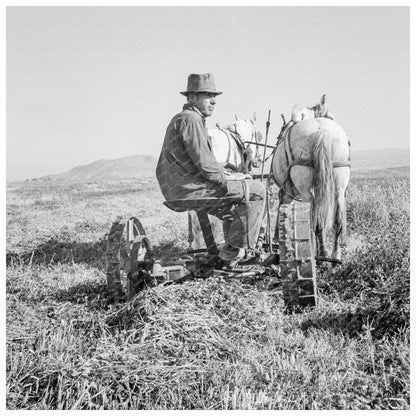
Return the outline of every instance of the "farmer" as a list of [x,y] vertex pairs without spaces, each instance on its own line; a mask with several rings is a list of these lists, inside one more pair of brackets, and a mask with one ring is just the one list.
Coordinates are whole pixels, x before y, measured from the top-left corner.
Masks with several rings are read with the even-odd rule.
[[[157,178],[163,195],[173,210],[192,209],[192,201],[210,198],[210,205],[205,211],[223,220],[226,240],[218,256],[232,267],[252,256],[247,249],[255,248],[263,216],[265,200],[265,188],[262,183],[252,180],[250,175],[239,173],[229,174],[215,159],[205,123],[207,117],[212,116],[216,103],[216,96],[223,93],[216,90],[213,75],[207,74],[189,74],[186,91],[180,93],[188,99],[182,111],[174,116],[167,128],[156,171]],[[235,201],[224,203],[224,197]],[[249,194],[249,202],[245,199]]]

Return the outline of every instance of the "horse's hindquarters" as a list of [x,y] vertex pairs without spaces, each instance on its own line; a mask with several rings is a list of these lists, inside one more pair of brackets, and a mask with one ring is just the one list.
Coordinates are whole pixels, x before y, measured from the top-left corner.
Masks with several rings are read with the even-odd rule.
[[332,231],[334,243],[332,257],[340,259],[339,239],[345,241],[346,224],[345,203],[345,191],[348,185],[350,173],[349,162],[350,151],[348,138],[344,130],[334,121],[324,118],[304,120],[295,124],[276,148],[272,163],[273,175],[278,186],[291,196],[299,197],[305,202],[311,202],[313,209],[313,227],[319,241],[318,247],[321,252],[326,252],[325,243],[325,235]]
[[291,181],[300,195],[300,199],[304,202],[312,202],[313,198],[313,193],[312,193],[314,177],[314,170],[312,167],[299,165],[296,165],[291,168],[290,177]]

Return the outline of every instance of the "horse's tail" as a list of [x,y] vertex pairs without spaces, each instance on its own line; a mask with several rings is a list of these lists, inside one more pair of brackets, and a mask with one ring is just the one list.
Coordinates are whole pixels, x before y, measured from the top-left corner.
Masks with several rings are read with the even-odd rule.
[[327,130],[320,130],[312,135],[313,143],[312,154],[314,170],[314,177],[313,186],[314,190],[313,213],[313,225],[315,231],[317,226],[326,234],[333,224],[334,208],[335,201],[332,156],[330,134]]

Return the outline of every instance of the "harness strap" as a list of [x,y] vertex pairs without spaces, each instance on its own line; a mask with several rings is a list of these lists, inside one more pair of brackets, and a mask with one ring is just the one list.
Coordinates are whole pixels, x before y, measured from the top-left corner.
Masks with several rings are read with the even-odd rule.
[[306,166],[313,167],[313,165],[312,161],[304,160],[297,160],[299,161],[292,160],[292,162],[288,165],[288,169],[289,173],[291,169],[293,166],[299,165],[302,166]]
[[[233,140],[236,144],[241,156],[243,169],[244,173],[248,173],[245,171],[247,170],[245,165],[246,161],[246,150],[243,142],[239,134],[236,130],[232,130],[228,128],[220,128],[217,123],[217,126],[227,137],[229,145],[226,165],[231,165],[236,168],[237,171],[237,166],[230,162],[232,146],[232,142]],[[232,162],[237,162],[236,160]]]
[[243,189],[244,198],[243,203],[249,205],[250,196],[249,189],[249,179],[245,179],[242,181]]
[[228,130],[228,131],[230,135],[234,140],[240,152],[242,159],[243,173],[248,173],[249,157],[248,151],[246,148],[244,143],[241,138],[240,134],[236,131],[238,130],[232,131],[234,130]]
[[[289,164],[288,168],[289,172],[292,167],[298,165],[302,166],[306,166],[313,167],[313,165],[312,161],[302,160],[298,160],[300,161],[293,161]],[[351,165],[350,161],[333,161],[332,164],[333,168],[344,167],[351,167]]]
[[222,130],[228,132],[235,141],[238,147],[242,150],[246,149],[245,148],[243,141],[242,141],[240,136],[236,129],[235,130],[227,129],[229,128]]
[[291,129],[288,131],[287,139],[286,139],[288,151],[289,151],[290,158],[292,162],[291,163],[293,162],[294,158],[293,152],[291,144],[292,127]]
[[284,152],[287,165],[288,167],[290,163],[288,154],[286,142],[287,142],[287,135],[282,141],[284,148]]
[[[292,131],[292,127],[294,126],[291,126],[287,132],[287,136],[284,139],[285,152],[286,162],[288,167],[287,176],[285,181],[283,185],[284,190],[285,188],[285,193],[286,193],[295,199],[294,194],[296,193],[295,190],[292,180],[290,178],[290,171],[292,166],[296,163],[294,159],[293,152],[290,142]],[[291,192],[292,196],[286,190],[286,186],[290,187]]]
[[221,129],[226,135],[228,142],[229,147],[228,148],[228,152],[226,162],[226,164],[228,164],[230,163],[231,151],[231,146],[232,148],[231,142],[231,138],[229,133],[225,130]]
[[350,167],[351,169],[351,163],[349,159],[346,161],[333,161],[332,163],[334,168],[341,167]]
[[249,202],[250,198],[249,187],[249,180],[245,178],[242,182],[245,202],[247,212],[246,213],[246,219],[245,223],[246,233],[246,239],[247,247],[250,248],[249,229]]

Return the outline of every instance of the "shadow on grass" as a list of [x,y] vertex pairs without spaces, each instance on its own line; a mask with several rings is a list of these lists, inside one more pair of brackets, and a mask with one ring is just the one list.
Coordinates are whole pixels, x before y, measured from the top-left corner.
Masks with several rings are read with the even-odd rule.
[[344,311],[325,311],[327,312],[312,313],[312,316],[301,322],[301,329],[305,331],[311,328],[320,329],[325,331],[330,330],[337,334],[343,334],[351,337],[355,337],[362,333],[363,319],[364,315],[360,312]]
[[[106,260],[107,238],[105,237],[94,243],[63,242],[53,239],[41,244],[32,251],[21,253],[8,252],[6,255],[6,263],[8,266],[19,265],[46,265],[48,266],[56,264],[85,264],[105,272],[106,268]],[[83,304],[94,307],[104,308],[114,301],[110,297],[107,285],[106,283],[87,282],[74,285],[68,289],[60,290],[56,291],[53,296],[58,302],[70,302],[74,304]],[[183,246],[178,245],[175,241],[172,241],[159,244],[153,247],[153,256],[163,262],[175,259],[186,253],[186,251]]]
[[99,241],[94,243],[61,242],[56,239],[51,239],[46,242],[41,244],[33,250],[25,253],[18,253],[8,252],[6,255],[6,264],[9,266],[14,264],[44,264],[48,265],[57,263],[78,264],[86,264],[97,268],[101,270],[105,270],[105,257],[107,241],[105,237]]
[[[51,239],[46,242],[41,244],[33,250],[22,253],[6,252],[6,262],[7,266],[15,264],[31,264],[35,265],[44,264],[48,265],[60,263],[71,264],[86,264],[90,266],[98,268],[100,270],[105,271],[106,265],[107,236],[98,241],[89,243],[67,242],[62,242],[56,239]],[[186,254],[186,248],[174,241],[169,241],[153,246],[153,255],[157,260],[166,261],[174,259]]]
[[330,330],[336,334],[346,335],[352,338],[365,335],[369,330],[373,339],[380,339],[387,335],[392,335],[396,334],[407,325],[406,319],[399,315],[393,310],[389,310],[381,306],[377,307],[369,305],[368,307],[358,307],[353,311],[330,311],[314,313],[301,323],[301,329],[305,331],[311,328],[321,329],[325,331]]
[[155,258],[162,261],[166,261],[173,260],[182,256],[186,254],[186,248],[183,244],[179,244],[175,241],[169,241],[167,242],[163,242],[157,245],[153,245],[153,253]]
[[81,304],[96,309],[107,309],[110,303],[109,294],[106,283],[91,282],[87,283],[81,283],[64,290],[58,290],[54,295],[57,302],[69,302],[75,304]]

